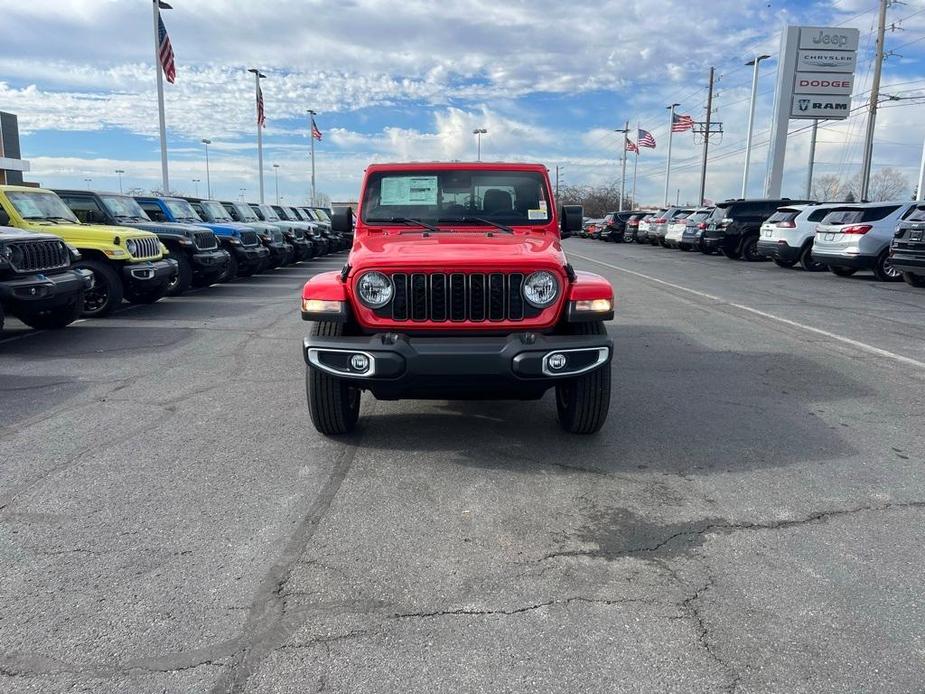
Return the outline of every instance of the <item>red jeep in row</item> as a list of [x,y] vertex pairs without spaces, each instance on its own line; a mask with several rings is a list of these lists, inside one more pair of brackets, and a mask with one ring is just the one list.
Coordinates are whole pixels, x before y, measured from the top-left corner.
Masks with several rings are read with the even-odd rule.
[[343,270],[315,275],[302,291],[302,318],[315,323],[303,346],[308,402],[313,423],[319,432],[330,435],[348,433],[357,423],[362,390],[380,399],[536,399],[555,386],[559,423],[569,432],[593,433],[604,424],[610,400],[612,344],[603,322],[613,318],[613,289],[602,276],[573,270],[562,249],[561,238],[581,229],[583,211],[577,206],[556,207],[546,168],[539,164],[491,163],[410,163],[372,165],[366,170],[356,220],[350,207],[334,210],[333,230],[354,234],[353,246]]

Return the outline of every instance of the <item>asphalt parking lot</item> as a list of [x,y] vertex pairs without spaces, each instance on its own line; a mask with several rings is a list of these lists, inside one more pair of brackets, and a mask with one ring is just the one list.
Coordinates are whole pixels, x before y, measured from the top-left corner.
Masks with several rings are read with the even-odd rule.
[[60,334],[19,331],[12,320],[0,343],[0,691],[609,692],[920,692],[925,681],[925,604],[922,599],[925,521],[925,291],[860,275],[848,279],[659,249],[570,239],[564,243],[576,268],[600,272],[614,283],[617,296],[613,399],[610,419],[597,437],[560,434],[551,397],[531,403],[377,402],[364,398],[359,433],[338,442],[315,434],[305,407],[298,289],[315,272],[340,268],[344,257],[329,257],[70,327]]

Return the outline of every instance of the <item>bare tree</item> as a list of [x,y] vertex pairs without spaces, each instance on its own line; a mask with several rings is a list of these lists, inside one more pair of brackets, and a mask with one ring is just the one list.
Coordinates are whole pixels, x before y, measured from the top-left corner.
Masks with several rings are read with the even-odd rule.
[[[904,198],[910,187],[910,183],[907,177],[899,171],[890,167],[886,167],[877,171],[870,176],[867,200],[874,201],[898,200]],[[853,200],[861,200],[861,176],[860,171],[846,183],[842,191],[842,195],[845,199],[850,195]]]
[[824,174],[813,178],[811,189],[811,196],[814,200],[821,201],[834,201],[839,199],[842,189],[842,185],[839,176],[832,174]]
[[[581,205],[586,216],[594,218],[601,217],[619,209],[620,191],[620,185],[612,182],[612,184],[595,187],[591,186],[560,186],[559,204],[576,205]],[[623,209],[631,209],[631,199],[624,197]]]

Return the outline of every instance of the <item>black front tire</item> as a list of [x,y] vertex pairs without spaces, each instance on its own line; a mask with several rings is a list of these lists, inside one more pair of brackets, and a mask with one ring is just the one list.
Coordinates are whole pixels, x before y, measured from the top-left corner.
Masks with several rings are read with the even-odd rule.
[[830,266],[829,268],[831,272],[837,276],[842,277],[849,277],[854,275],[858,271],[854,268],[835,266]]
[[873,270],[874,275],[877,280],[883,282],[899,282],[903,280],[902,272],[893,267],[890,260],[888,251],[883,251],[877,260]]
[[169,256],[178,263],[178,269],[177,274],[173,280],[168,284],[167,292],[167,296],[179,296],[191,288],[193,281],[193,274],[192,265],[186,254],[180,251],[174,252]]
[[124,286],[120,275],[108,262],[89,258],[78,262],[74,267],[91,270],[94,277],[94,286],[84,292],[84,302],[81,316],[89,318],[101,317],[110,313],[123,302],[124,294]]
[[794,267],[797,261],[787,260],[774,259],[773,261],[779,268],[789,269]]
[[233,251],[229,253],[229,259],[224,271],[217,280],[217,282],[221,283],[233,281],[238,275],[239,265]]
[[[600,430],[606,420],[610,404],[612,375],[609,363],[587,374],[560,384],[556,386],[556,400],[558,420],[562,428],[569,433],[582,434],[593,434]],[[606,334],[606,328],[603,322],[576,323],[572,327],[571,334],[585,334],[602,335]]]
[[733,260],[739,260],[742,256],[741,251],[737,248],[733,250],[722,248],[721,251],[724,256],[728,259]]
[[902,275],[905,282],[911,286],[919,288],[925,288],[925,276],[916,274],[909,272],[903,272]]
[[801,252],[799,263],[803,270],[807,272],[819,272],[827,269],[826,265],[814,259],[812,255],[812,251],[813,247],[812,243],[808,243]]
[[[319,433],[329,436],[348,434],[354,429],[359,417],[361,391],[344,380],[307,366],[306,371],[306,387],[308,406],[313,425]],[[314,323],[311,334],[318,336],[339,336],[344,334],[344,324],[326,321]]]

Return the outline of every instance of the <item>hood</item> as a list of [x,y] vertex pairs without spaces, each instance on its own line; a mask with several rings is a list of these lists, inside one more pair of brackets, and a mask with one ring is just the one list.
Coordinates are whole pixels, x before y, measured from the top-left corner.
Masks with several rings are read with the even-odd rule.
[[68,241],[73,243],[79,241],[111,243],[116,236],[121,239],[134,238],[142,238],[156,236],[150,232],[126,226],[120,226],[76,223],[59,223],[35,221],[28,221],[28,229],[58,235],[66,235]]
[[186,235],[190,235],[196,232],[207,231],[210,229],[204,224],[195,225],[190,223],[168,222],[152,222],[140,222],[126,223],[125,226],[129,226],[135,228],[156,233]]
[[492,236],[488,236],[485,229],[467,229],[463,231],[435,233],[425,237],[421,231],[408,229],[401,233],[392,230],[388,233],[362,234],[356,237],[350,260],[354,268],[408,268],[417,264],[430,271],[451,267],[463,269],[482,266],[493,269],[503,268],[512,271],[521,268],[555,267],[561,269],[567,262],[559,239],[551,234],[528,232],[516,232],[512,235],[499,231],[492,231]]
[[25,231],[17,228],[0,226],[0,242],[15,240],[31,241],[42,240],[61,240],[58,236],[42,233]]
[[266,233],[272,233],[283,229],[275,223],[271,222],[266,222],[258,221],[256,222],[249,222],[241,223],[249,228]]

